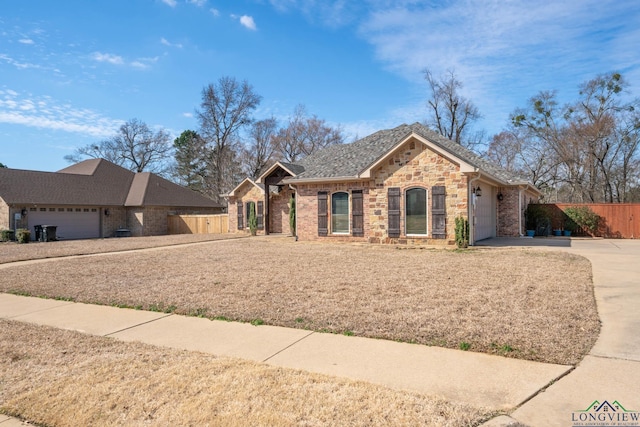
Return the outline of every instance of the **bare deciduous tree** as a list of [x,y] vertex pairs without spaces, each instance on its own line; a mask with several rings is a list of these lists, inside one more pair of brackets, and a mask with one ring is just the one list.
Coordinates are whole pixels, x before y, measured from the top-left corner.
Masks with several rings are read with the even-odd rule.
[[66,160],[73,163],[80,161],[86,158],[103,158],[135,172],[152,172],[164,175],[167,171],[167,161],[171,155],[171,147],[169,135],[162,129],[153,133],[144,122],[134,118],[128,121],[120,127],[118,133],[112,137],[95,144],[90,144],[86,146],[77,148],[72,155],[65,156]]
[[445,137],[467,147],[477,144],[478,135],[472,135],[470,130],[474,122],[481,118],[478,108],[468,99],[459,94],[463,84],[457,79],[453,71],[448,71],[445,76],[438,79],[428,70],[424,70],[425,79],[429,86],[430,96],[427,102],[430,115],[426,124]]
[[253,123],[249,132],[249,139],[242,152],[242,160],[244,172],[253,179],[257,179],[260,175],[274,160],[275,145],[274,136],[277,130],[277,122],[275,118],[271,118],[260,120]]
[[252,113],[260,103],[261,97],[255,93],[252,86],[247,81],[239,82],[233,77],[221,77],[216,84],[210,84],[202,90],[201,110],[196,111],[200,124],[201,134],[207,143],[209,149],[207,162],[209,178],[209,188],[207,192],[214,200],[221,201],[220,195],[231,190],[237,181],[240,173],[240,165],[238,159],[238,152],[240,148],[238,132],[244,127],[251,124],[253,120]]
[[631,187],[637,185],[632,178],[638,175],[640,124],[638,112],[640,101],[623,102],[621,96],[627,84],[620,73],[609,73],[595,78],[581,85],[578,100],[563,107],[558,106],[555,92],[542,92],[530,100],[529,108],[517,110],[511,116],[512,124],[526,133],[530,142],[541,147],[537,155],[556,167],[549,179],[549,187],[560,201],[573,202],[605,202],[628,201]]
[[307,116],[306,109],[303,105],[297,105],[286,127],[280,129],[276,136],[274,137],[279,155],[287,162],[294,163],[322,148],[336,144],[340,144],[344,142],[344,136],[340,128],[335,128],[328,125],[325,120],[321,119],[314,115],[310,117]]

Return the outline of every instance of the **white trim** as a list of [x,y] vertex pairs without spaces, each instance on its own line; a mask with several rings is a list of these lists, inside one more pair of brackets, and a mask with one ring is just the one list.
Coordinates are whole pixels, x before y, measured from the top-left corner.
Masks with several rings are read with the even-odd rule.
[[271,173],[278,167],[282,168],[284,170],[292,176],[294,177],[297,175],[281,163],[278,161],[274,164],[263,173],[258,178],[255,183],[263,183],[263,178]]
[[246,178],[232,190],[226,195],[229,197],[235,197],[235,192],[247,182],[251,183],[253,185],[260,190],[261,194],[264,195],[264,189],[263,189],[252,180],[250,178]]
[[[403,211],[404,227],[404,236],[408,238],[414,237],[415,238],[428,238],[430,229],[429,224],[429,217],[430,219],[429,210],[429,191],[426,187],[420,186],[411,186],[403,189],[403,193],[402,202],[401,208],[404,207]],[[425,200],[426,216],[425,220],[426,232],[425,234],[411,234],[407,233],[407,209],[406,196],[408,191],[414,189],[421,189],[425,191]]]
[[[347,236],[352,235],[351,224],[351,192],[347,190],[340,190],[329,193],[328,214],[329,212],[328,225],[328,235]],[[339,193],[343,193],[347,194],[347,223],[348,227],[347,231],[333,232],[333,195]]]

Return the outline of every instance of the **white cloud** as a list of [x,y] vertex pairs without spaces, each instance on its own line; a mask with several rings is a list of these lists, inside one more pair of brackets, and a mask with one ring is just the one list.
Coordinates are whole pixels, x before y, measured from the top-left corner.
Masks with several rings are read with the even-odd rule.
[[187,112],[183,113],[182,114],[183,117],[191,118],[193,117],[193,113]]
[[169,6],[173,8],[176,7],[177,3],[177,1],[175,0],[160,0],[164,3]]
[[218,17],[220,14],[219,10],[214,8],[210,8],[212,9],[209,9],[210,13],[211,13],[216,17]]
[[112,54],[98,52],[94,52],[92,55],[92,59],[93,59],[98,62],[106,62],[115,65],[120,65],[124,64],[124,60],[121,56]]
[[179,43],[172,43],[163,37],[160,41],[161,43],[162,44],[169,47],[183,48],[183,45]]
[[105,137],[113,134],[123,121],[106,118],[89,109],[80,109],[68,104],[61,104],[49,97],[42,97],[24,96],[12,90],[6,90],[0,94],[0,123],[16,124],[35,128],[55,130],[81,134],[92,137]]
[[9,56],[4,54],[0,54],[0,61],[4,61],[10,65],[11,65],[19,69],[39,69],[44,68],[40,65],[31,63],[24,62],[21,62]]
[[19,43],[24,44],[31,45],[35,43],[32,39],[28,38],[23,38],[18,40]]
[[199,7],[203,7],[207,2],[207,0],[187,0],[187,3],[192,4]]
[[256,24],[255,23],[253,17],[247,15],[244,15],[240,16],[239,20],[241,24],[242,25],[248,29],[255,31],[257,30]]

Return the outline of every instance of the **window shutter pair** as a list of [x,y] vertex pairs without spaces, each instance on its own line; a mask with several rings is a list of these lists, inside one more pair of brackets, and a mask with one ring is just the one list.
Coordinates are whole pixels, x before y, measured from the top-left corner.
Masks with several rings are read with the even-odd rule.
[[244,229],[243,220],[243,204],[241,201],[237,202],[237,228],[238,230],[242,230]]
[[328,192],[318,192],[318,236],[328,236]]
[[353,190],[351,195],[352,199],[352,235],[356,237],[360,237],[364,236],[363,209],[363,194],[362,190]]
[[264,202],[262,201],[258,201],[257,204],[257,228],[259,229],[263,229],[264,227]]
[[394,187],[389,187],[388,190],[388,236],[391,238],[396,238],[400,237],[400,201],[401,193],[400,188]]
[[[363,194],[362,190],[353,190],[351,195],[352,199],[351,216],[352,214],[352,235],[358,237],[364,236],[363,211]],[[328,192],[318,192],[318,236],[328,236]]]
[[[445,207],[446,194],[444,186],[434,186],[432,189],[432,237],[435,239],[442,239],[446,238],[446,205]],[[400,237],[400,201],[401,193],[400,188],[394,187],[388,188],[388,235],[391,239]]]
[[446,210],[445,203],[446,195],[444,186],[436,186],[432,188],[432,237],[435,239],[446,239]]

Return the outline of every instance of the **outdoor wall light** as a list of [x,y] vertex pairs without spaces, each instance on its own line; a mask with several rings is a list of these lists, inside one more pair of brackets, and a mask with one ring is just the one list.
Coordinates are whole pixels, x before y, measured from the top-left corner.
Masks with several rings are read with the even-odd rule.
[[502,201],[504,197],[502,193],[498,193],[497,198],[498,201]]
[[110,211],[109,209],[105,209],[104,214],[106,215],[104,216],[108,216],[110,215]]
[[477,188],[473,189],[473,194],[477,197],[481,197],[482,193],[482,191],[480,187],[478,186]]
[[28,212],[27,209],[22,209],[21,211],[21,215],[24,216],[26,216]]

